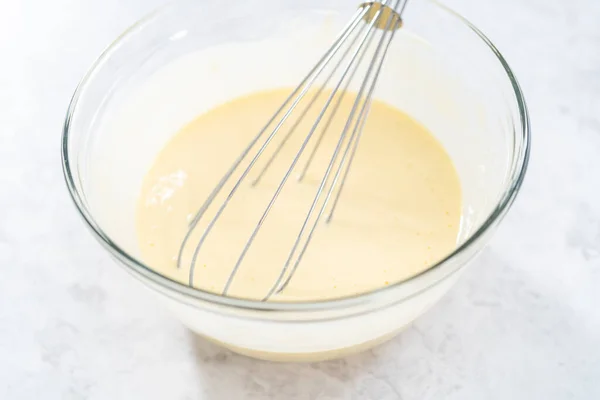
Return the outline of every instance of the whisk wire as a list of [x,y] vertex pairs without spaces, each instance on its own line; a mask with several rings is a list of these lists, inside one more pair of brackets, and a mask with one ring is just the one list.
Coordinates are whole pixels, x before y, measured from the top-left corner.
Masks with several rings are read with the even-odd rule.
[[[331,92],[318,116],[294,157],[289,168],[286,172],[258,222],[245,245],[233,269],[229,276],[222,294],[226,295],[233,280],[244,258],[255,239],[259,231],[288,180],[297,163],[314,134],[314,133],[322,120],[326,112],[340,88],[345,78],[351,70],[355,60],[366,43],[370,33],[374,26],[374,23],[371,23],[367,32],[361,40],[359,46],[354,52],[339,81]],[[269,292],[271,294],[272,288]]]
[[[279,196],[309,144],[314,141],[312,148],[298,175],[298,181],[302,181],[310,167],[333,120],[378,30],[382,33],[364,76],[348,117],[340,134],[314,197],[286,260],[263,301],[286,288],[294,275],[332,198],[333,202],[325,222],[329,224],[334,214],[354,159],[370,109],[374,90],[392,39],[396,30],[401,24],[401,15],[408,0],[382,0],[363,3],[355,13],[350,21],[316,64],[284,101],[265,125],[243,150],[212,190],[190,222],[177,256],[177,269],[181,266],[184,251],[195,229],[222,190],[266,133],[270,131],[233,184],[223,202],[216,208],[216,212],[209,220],[193,250],[189,273],[189,285],[193,286],[195,268],[199,254],[207,238],[243,182],[254,168],[258,161],[323,72],[344,45],[348,46],[334,64],[332,69],[265,162],[251,185],[258,184],[297,129],[333,77],[350,56],[339,79],[329,94],[323,106],[280,181],[270,200],[252,231],[227,279],[222,293],[226,296],[243,261]],[[361,21],[366,23],[356,30]],[[319,136],[314,134],[321,127]],[[393,1],[394,6],[387,6]]]
[[[299,85],[295,91],[301,89],[300,93],[294,101],[258,151],[233,187],[225,200],[207,226],[193,252],[189,275],[189,285],[192,286],[193,282],[195,267],[198,255],[208,235],[238,189],[240,185],[274,137],[298,104],[306,94],[314,82],[353,30],[366,13],[367,8],[358,11],[354,19],[340,37],[335,41],[333,46],[327,51],[320,61],[307,76],[303,82]],[[252,146],[248,146],[236,161],[235,165],[231,168],[215,189],[216,193],[207,203],[198,219],[198,222],[208,207],[234,172],[253,146],[279,113],[278,111],[271,119],[269,123],[253,141]],[[180,256],[183,251],[183,245],[180,251]],[[283,109],[286,104],[279,109]]]
[[[335,197],[330,211],[326,220],[328,224],[333,217],[337,205],[344,187],[346,181],[360,141],[367,118],[365,117],[369,115],[372,99],[372,95],[375,87],[391,42],[394,36],[396,26],[400,24],[400,19],[396,19],[389,34],[389,38],[385,46],[380,63],[378,65],[368,97],[368,101],[356,139],[353,144],[351,154],[339,187]],[[350,141],[337,171],[331,188],[335,187],[345,159],[350,149]],[[380,43],[380,47],[383,41],[383,37]],[[331,191],[327,197],[331,196]],[[403,9],[403,6],[400,11]]]
[[[352,43],[345,51],[323,83],[312,98],[308,105],[304,109],[300,116],[296,120],[283,139],[267,161],[258,175],[252,183],[254,187],[262,178],[294,132],[297,127],[302,121],[315,102],[322,93],[331,79],[335,74],[342,63],[360,36],[360,35],[367,25],[363,25],[360,29],[358,34],[352,39]],[[336,104],[324,126],[319,137],[321,139],[331,123],[339,105],[340,101],[339,100]],[[343,97],[348,87],[348,83],[341,93]],[[355,70],[352,75],[357,71]]]
[[[187,231],[180,246],[177,258],[177,268],[180,268],[184,250],[195,228],[210,205],[244,159],[269,127],[290,102],[306,84],[309,80],[319,69],[332,53],[335,45],[340,43],[354,28],[366,14],[367,9],[364,7],[357,9],[351,20],[344,28],[334,41],[332,46],[326,51],[318,62],[288,96],[269,120],[247,146],[238,157],[213,189],[207,198],[189,223]],[[190,279],[190,287],[193,283]],[[191,269],[194,268],[192,263]]]
[[[395,19],[395,15],[390,15],[386,24],[386,29],[383,33],[367,71],[352,108],[348,119],[328,165],[310,210],[294,245],[284,268],[287,269],[304,232],[303,232],[318,202],[322,192],[326,185],[330,174],[338,156],[346,135],[350,127],[374,68],[380,51],[385,40],[386,34],[391,26],[391,22]],[[376,85],[378,75],[381,69],[385,56],[385,51],[366,96],[350,137],[345,151],[343,155],[333,181],[327,193],[325,200],[322,204],[318,214],[308,234],[304,244],[287,278],[279,289],[275,289],[277,293],[281,292],[289,283],[300,263],[309,245],[318,224],[321,218],[335,187],[349,150],[355,137],[360,127],[361,132],[367,117],[370,106],[370,101]],[[393,29],[389,35],[388,46],[386,46],[386,53],[390,42],[394,33]],[[383,14],[373,17],[373,22],[377,24],[377,21]],[[268,296],[263,300],[268,300]]]

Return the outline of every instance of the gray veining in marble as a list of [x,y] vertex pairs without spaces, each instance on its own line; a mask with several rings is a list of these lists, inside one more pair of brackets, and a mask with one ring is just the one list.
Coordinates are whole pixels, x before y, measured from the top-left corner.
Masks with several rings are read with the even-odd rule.
[[446,0],[488,34],[505,55],[518,75],[530,105],[534,138],[530,169],[522,194],[487,250],[445,299],[393,341],[364,354],[325,363],[298,365],[260,362],[238,356],[195,338],[158,306],[145,290],[115,265],[85,231],[68,198],[60,172],[59,139],[66,106],[76,83],[101,49],[123,29],[163,0],[57,0],[53,1],[6,0],[0,4],[0,284],[0,399],[383,399],[426,400],[533,399],[556,400],[600,398],[600,28],[600,2],[593,0]]

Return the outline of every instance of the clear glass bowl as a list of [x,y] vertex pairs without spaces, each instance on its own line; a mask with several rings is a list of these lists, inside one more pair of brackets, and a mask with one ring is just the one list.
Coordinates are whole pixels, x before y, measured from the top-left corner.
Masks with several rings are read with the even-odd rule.
[[[463,187],[464,207],[460,238],[455,252],[411,279],[364,294],[328,301],[296,303],[259,302],[227,297],[189,287],[159,274],[139,258],[134,226],[135,203],[142,177],[159,149],[177,128],[210,106],[255,89],[279,86],[294,86],[328,44],[330,38],[346,23],[358,6],[346,0],[261,1],[241,0],[229,1],[226,8],[214,1],[178,0],[158,10],[128,29],[100,56],[74,93],[64,127],[62,153],[65,178],[75,205],[96,238],[120,265],[159,295],[179,319],[194,331],[239,353],[265,359],[307,361],[337,357],[370,347],[391,337],[433,305],[455,283],[461,271],[483,247],[511,205],[523,181],[529,154],[529,124],[525,102],[517,81],[499,51],[468,21],[434,1],[409,2],[404,17],[405,22],[394,41],[375,96],[403,109],[429,128],[445,146],[456,165]],[[214,62],[216,53],[221,54],[220,64]]]

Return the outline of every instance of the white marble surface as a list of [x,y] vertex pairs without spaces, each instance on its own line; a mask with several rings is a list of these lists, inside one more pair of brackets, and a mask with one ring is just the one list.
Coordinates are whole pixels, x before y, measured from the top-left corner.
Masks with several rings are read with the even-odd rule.
[[600,399],[600,23],[600,2],[593,0],[446,0],[486,32],[502,50],[518,75],[530,105],[533,130],[533,152],[528,176],[521,195],[488,249],[442,302],[392,342],[367,353],[342,360],[308,365],[273,364],[246,359],[196,339],[159,307],[143,288],[115,265],[86,232],[67,195],[60,168],[59,141],[66,106],[76,83],[102,48],[124,28],[163,0],[38,0],[6,0],[0,3],[0,300],[0,399],[342,399]]

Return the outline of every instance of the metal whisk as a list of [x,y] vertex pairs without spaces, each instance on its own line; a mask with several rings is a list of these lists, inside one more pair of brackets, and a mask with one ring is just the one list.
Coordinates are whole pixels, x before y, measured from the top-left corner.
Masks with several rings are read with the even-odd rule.
[[[286,121],[294,112],[300,102],[307,94],[318,78],[338,53],[342,54],[330,73],[286,134],[250,185],[257,185],[301,120],[338,69],[343,66],[341,78],[335,84],[316,120],[300,146],[289,167],[247,241],[230,273],[223,291],[226,295],[237,272],[265,220],[329,108],[333,107],[298,177],[301,182],[340,103],[342,97],[366,55],[369,47],[376,37],[380,36],[372,56],[368,62],[366,71],[348,117],[305,219],[277,278],[262,301],[268,300],[274,293],[280,293],[288,284],[294,275],[310,243],[314,233],[331,200],[331,206],[324,222],[329,223],[333,216],[360,140],[370,107],[373,93],[390,44],[396,31],[402,24],[401,16],[408,0],[381,0],[361,4],[353,17],[323,56],[279,108],[263,128],[249,143],[220,180],[191,221],[178,253],[177,266],[181,267],[183,253],[194,230],[218,195],[261,138],[268,132],[270,125],[276,124],[255,153],[210,221],[194,248],[189,273],[189,285],[193,286],[194,274],[198,255],[206,239],[233,197]],[[331,183],[330,177],[337,164]]]

